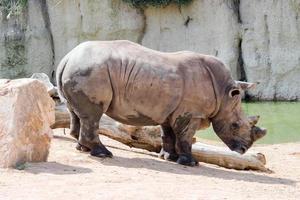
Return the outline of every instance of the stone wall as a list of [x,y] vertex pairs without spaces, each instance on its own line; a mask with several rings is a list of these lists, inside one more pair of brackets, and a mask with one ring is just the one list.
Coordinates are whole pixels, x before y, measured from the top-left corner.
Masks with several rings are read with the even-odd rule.
[[243,33],[242,38],[242,52],[245,72],[248,81],[257,81],[261,83],[256,90],[251,94],[258,98],[267,100],[276,99],[280,100],[285,99],[299,99],[300,95],[300,7],[300,0],[278,0],[274,1],[268,0],[241,0],[240,11],[242,24],[241,28]]
[[300,18],[300,0],[194,0],[190,5],[179,7],[172,5],[162,8],[156,8],[150,7],[144,10],[133,8],[121,0],[29,0],[28,6],[20,16],[7,19],[4,12],[0,20],[0,77],[7,78],[29,76],[34,72],[43,72],[53,77],[55,68],[63,56],[80,42],[88,40],[104,40],[127,39],[157,50],[166,51],[193,50],[201,53],[214,55],[220,58],[232,72],[232,76],[236,79],[260,82],[258,88],[249,94],[252,98],[269,100],[276,99],[294,100],[300,98],[300,87],[298,87],[300,80]]
[[187,6],[179,8],[174,5],[163,9],[151,8],[145,10],[146,22],[147,26],[144,36],[142,40],[142,44],[151,48],[165,51],[190,50],[206,54],[209,54],[217,56],[230,68],[234,78],[239,78],[238,59],[239,54],[238,50],[239,40],[239,28],[238,19],[232,8],[233,4],[228,1],[207,1],[195,1],[191,4]]
[[42,1],[36,0],[28,0],[28,7],[23,10],[23,12],[17,15],[10,15],[2,9],[0,11],[0,78],[14,78],[29,77],[35,72],[44,72],[50,76],[54,68],[52,61],[53,54],[52,52],[50,38],[50,33],[45,25],[45,21],[43,16]]

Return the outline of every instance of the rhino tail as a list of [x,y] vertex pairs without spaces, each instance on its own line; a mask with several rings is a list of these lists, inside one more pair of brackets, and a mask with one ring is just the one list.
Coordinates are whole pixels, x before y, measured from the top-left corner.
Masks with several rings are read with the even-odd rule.
[[62,76],[66,65],[68,61],[68,56],[65,56],[61,61],[58,66],[57,68],[56,75],[57,87],[58,95],[59,97],[61,102],[66,103],[66,99],[63,91],[62,84]]

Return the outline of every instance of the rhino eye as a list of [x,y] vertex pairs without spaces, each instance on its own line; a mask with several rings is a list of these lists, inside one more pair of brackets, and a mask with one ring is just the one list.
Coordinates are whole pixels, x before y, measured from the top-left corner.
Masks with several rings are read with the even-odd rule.
[[236,130],[239,129],[240,126],[239,125],[237,122],[235,122],[231,124],[231,128],[232,130]]

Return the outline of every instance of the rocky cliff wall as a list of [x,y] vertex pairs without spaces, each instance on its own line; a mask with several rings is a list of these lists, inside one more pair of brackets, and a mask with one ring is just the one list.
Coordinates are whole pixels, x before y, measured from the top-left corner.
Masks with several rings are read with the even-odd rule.
[[252,98],[270,100],[274,99],[285,100],[294,100],[300,98],[300,42],[300,0],[195,0],[189,5],[180,7],[172,5],[162,8],[153,8],[139,9],[133,8],[121,0],[28,0],[28,5],[20,15],[7,19],[7,13],[2,11],[0,22],[0,77],[7,78],[29,76],[34,72],[43,72],[53,77],[55,67],[66,53],[82,41],[91,40],[104,40],[127,39],[157,50],[166,51],[190,50],[217,56],[230,68],[234,78],[241,80],[246,80],[260,83],[257,89],[249,94]]
[[299,17],[300,13],[300,0],[242,0],[240,7],[242,38],[241,49],[246,77],[248,81],[257,81],[261,83],[252,95],[258,98],[267,100],[276,99],[280,100],[285,99],[299,99],[300,95],[300,21]]

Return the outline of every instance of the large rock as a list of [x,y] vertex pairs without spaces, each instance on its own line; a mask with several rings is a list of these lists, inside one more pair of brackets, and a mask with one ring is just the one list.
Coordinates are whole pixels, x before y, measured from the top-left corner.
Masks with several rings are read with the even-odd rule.
[[0,167],[13,167],[27,161],[35,162],[42,161],[46,161],[48,156],[52,132],[50,125],[54,123],[55,119],[54,106],[54,102],[49,95],[45,86],[40,81],[32,79],[19,79],[15,80],[1,80],[0,83]]
[[300,17],[300,0],[279,0],[275,1],[265,0],[242,0],[240,7],[240,12],[244,30],[242,46],[244,65],[245,70],[248,81],[260,82],[256,90],[251,93],[255,98],[270,100],[274,99],[281,100],[285,99],[287,100],[300,99]]
[[29,78],[38,80],[40,81],[46,86],[48,94],[53,98],[54,97],[58,97],[57,87],[54,86],[51,82],[48,76],[44,73],[35,73]]

